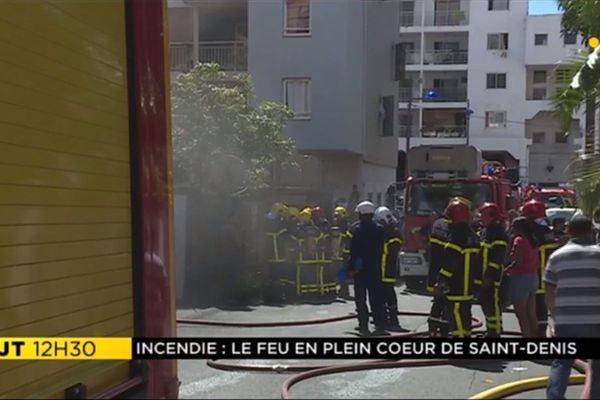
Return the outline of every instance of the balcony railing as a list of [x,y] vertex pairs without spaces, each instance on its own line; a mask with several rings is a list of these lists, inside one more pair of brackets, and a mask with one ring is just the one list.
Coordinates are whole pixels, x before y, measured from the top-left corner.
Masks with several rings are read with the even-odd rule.
[[447,126],[435,127],[430,127],[424,126],[421,130],[421,136],[425,138],[462,138],[466,137],[466,126],[456,125],[445,125]]
[[408,87],[400,87],[399,90],[399,101],[403,102],[407,102],[412,98],[417,98],[419,93],[418,88],[414,88],[412,89]]
[[[200,42],[198,50],[198,62],[203,63],[218,63],[224,71],[247,71],[247,46],[245,42]],[[193,54],[193,44],[189,43],[170,43],[171,55],[171,69],[177,71],[187,71],[194,65]]]
[[468,14],[461,10],[455,10],[451,11],[439,11],[426,14],[425,23],[426,26],[457,26],[468,25],[469,21]]
[[176,71],[186,71],[193,67],[193,45],[185,43],[171,43],[170,46],[171,70]]
[[[400,15],[400,26],[403,27],[407,27],[416,26],[415,20],[415,14],[414,12],[403,11]],[[420,20],[419,23],[420,25]]]
[[468,50],[432,50],[424,52],[424,64],[439,64],[443,65],[462,64],[468,64]]
[[[428,88],[423,90],[422,98],[424,102],[461,102],[466,101],[467,97],[467,91],[466,87],[464,88]],[[436,96],[432,98],[429,94],[432,92],[436,92]]]
[[409,130],[409,125],[404,124],[399,126],[399,133],[400,137],[406,137],[410,131],[411,135],[412,136],[416,136],[419,131],[419,129],[418,125],[413,125],[411,130],[410,128]]

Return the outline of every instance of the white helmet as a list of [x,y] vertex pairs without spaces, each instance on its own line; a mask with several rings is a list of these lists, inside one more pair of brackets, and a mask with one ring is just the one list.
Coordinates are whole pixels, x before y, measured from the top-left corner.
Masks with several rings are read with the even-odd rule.
[[364,201],[357,205],[357,206],[355,211],[359,214],[363,215],[366,214],[374,214],[375,212],[375,207],[373,203],[369,201]]
[[395,218],[389,208],[385,207],[386,206],[382,206],[378,208],[377,208],[374,215],[374,219],[378,222],[385,224],[390,225],[396,222]]

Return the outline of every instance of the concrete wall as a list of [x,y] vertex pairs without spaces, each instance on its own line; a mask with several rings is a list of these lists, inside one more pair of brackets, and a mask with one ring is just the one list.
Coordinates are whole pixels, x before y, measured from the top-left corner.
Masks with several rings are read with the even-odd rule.
[[[470,133],[473,143],[483,150],[507,150],[521,162],[521,166],[527,166],[527,157],[524,124],[508,122],[506,128],[485,128],[485,112],[490,111],[506,111],[508,121],[524,121],[521,107],[525,100],[526,75],[524,66],[525,52],[525,21],[528,10],[528,1],[510,1],[510,11],[488,11],[488,1],[471,1],[469,49],[468,96],[470,100],[471,108],[474,112],[470,120]],[[494,50],[487,50],[487,33],[509,33],[507,57],[502,57],[502,52]],[[507,73],[507,89],[486,89],[486,73]]]
[[[380,96],[393,96],[397,101],[398,83],[394,81],[394,54],[393,47],[397,40],[397,25],[399,18],[399,9],[395,2],[360,2],[366,10],[364,25],[366,36],[366,47],[362,55],[366,60],[366,67],[364,79],[366,83],[365,104],[366,123],[364,132],[365,138],[364,161],[389,168],[390,175],[395,170],[397,163],[397,135],[399,130],[398,125],[397,110],[394,106],[394,137],[381,137],[382,121],[380,117]],[[395,179],[387,181],[387,185],[391,184]]]
[[169,25],[169,38],[170,42],[187,42],[191,43],[193,39],[193,8],[189,7],[177,7],[175,8],[170,8],[168,13]]
[[362,154],[364,146],[362,133],[364,120],[362,111],[364,94],[363,67],[363,55],[362,4],[358,1],[334,0],[330,1],[315,1],[311,3],[311,15],[312,35],[307,37],[283,37],[284,17],[283,1],[250,1],[248,7],[249,52],[248,57],[249,71],[253,78],[258,99],[282,102],[283,98],[282,78],[311,77],[311,105],[312,115],[310,120],[289,121],[288,133],[295,138],[301,150],[321,149],[332,150],[345,150]]
[[[581,37],[578,37],[576,45],[564,45],[564,41],[561,35],[561,15],[540,15],[538,16],[528,16],[526,20],[526,28],[525,37],[527,48],[525,62],[529,65],[541,65],[546,64],[553,65],[570,56],[574,55],[579,47],[579,43],[581,43]],[[535,46],[535,34],[548,34],[548,44],[545,46]]]
[[[553,117],[550,112],[540,112],[536,117],[527,121],[526,133],[528,138],[532,138],[534,132],[545,133],[545,138],[544,143],[532,143],[529,147],[530,166],[529,171],[529,177],[531,182],[565,182],[569,180],[569,176],[567,167],[575,154],[576,146],[575,144],[578,138],[578,121],[574,123],[566,144],[554,142],[556,133],[564,131],[560,121]],[[550,172],[546,167],[548,166],[554,167]]]

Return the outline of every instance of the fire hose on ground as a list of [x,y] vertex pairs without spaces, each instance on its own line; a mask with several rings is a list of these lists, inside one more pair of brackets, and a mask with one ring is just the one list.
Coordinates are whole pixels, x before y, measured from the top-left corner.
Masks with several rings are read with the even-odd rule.
[[[379,360],[367,362],[346,363],[339,365],[266,365],[225,363],[217,360],[208,360],[207,365],[212,368],[227,371],[298,373],[284,382],[281,391],[281,399],[290,399],[290,391],[293,386],[303,381],[317,377],[346,372],[352,372],[379,369],[426,367],[456,365],[481,362],[481,360],[458,360],[440,359],[438,360]],[[356,315],[351,313],[341,316],[304,320],[267,322],[249,322],[187,319],[177,319],[178,324],[209,326],[256,328],[302,326],[331,323],[355,319]],[[517,394],[546,387],[549,377],[539,377],[520,380],[497,386],[470,397],[470,399],[498,399]],[[586,362],[577,359],[573,368],[580,374],[571,376],[569,384],[584,384],[588,366]],[[428,335],[429,331],[414,331],[405,333],[394,334],[390,337],[424,337]],[[398,311],[399,316],[416,316],[429,317],[428,312]],[[484,326],[478,318],[473,318],[474,334],[485,332],[475,330]],[[520,332],[510,331],[504,331],[502,335],[521,336]]]

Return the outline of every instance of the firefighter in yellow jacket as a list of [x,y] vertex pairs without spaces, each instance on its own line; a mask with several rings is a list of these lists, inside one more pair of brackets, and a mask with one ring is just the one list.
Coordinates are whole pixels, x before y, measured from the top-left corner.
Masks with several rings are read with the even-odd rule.
[[[332,259],[334,270],[338,273],[343,268],[348,259],[349,253],[348,214],[346,209],[341,206],[337,206],[334,210],[331,226],[331,233]],[[344,279],[338,282],[339,284],[338,297],[345,299],[349,299],[348,279]]]
[[508,244],[508,236],[501,222],[501,217],[499,207],[493,203],[486,202],[481,205],[479,210],[483,227],[480,233],[482,252],[482,279],[479,297],[479,301],[486,319],[487,337],[500,337],[502,330],[502,306],[500,296],[500,288],[502,280],[505,261]]
[[278,302],[283,300],[283,289],[281,279],[281,270],[286,262],[285,251],[288,228],[286,227],[288,218],[288,207],[281,203],[274,203],[266,217],[265,226],[265,256],[267,263],[267,274],[269,278],[268,287],[266,295],[268,301],[273,301]]
[[375,211],[374,220],[384,228],[385,238],[383,253],[381,264],[381,276],[383,287],[383,294],[382,299],[384,303],[386,322],[386,330],[391,331],[404,332],[405,330],[400,326],[398,318],[398,303],[395,288],[397,281],[398,258],[401,250],[402,244],[401,234],[398,228],[396,220],[389,208],[382,206]]
[[445,261],[439,272],[438,281],[434,288],[434,295],[445,294],[448,301],[448,324],[450,337],[462,338],[469,337],[471,333],[471,310],[475,289],[475,280],[477,276],[481,276],[480,247],[480,241],[471,226],[471,213],[468,205],[463,202],[455,200],[448,205],[447,216],[450,221],[448,238],[445,248]]

